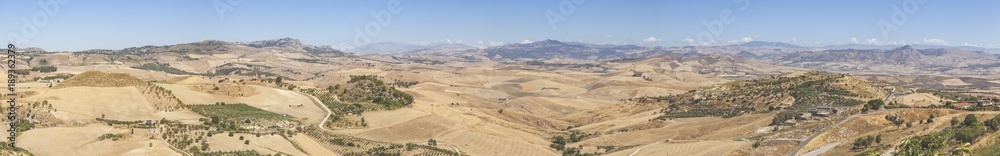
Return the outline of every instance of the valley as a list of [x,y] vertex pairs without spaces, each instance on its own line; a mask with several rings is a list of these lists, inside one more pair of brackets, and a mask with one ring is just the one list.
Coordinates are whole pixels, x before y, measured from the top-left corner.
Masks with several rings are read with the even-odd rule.
[[[17,76],[19,108],[18,148],[0,148],[3,155],[270,155],[818,155],[854,155],[867,153],[944,152],[965,148],[974,151],[996,150],[995,118],[998,104],[996,55],[962,50],[918,49],[909,46],[886,50],[823,50],[801,47],[760,47],[756,44],[710,47],[652,47],[597,45],[549,40],[487,48],[455,47],[383,54],[358,54],[339,51],[327,46],[306,45],[294,38],[245,42],[207,41],[172,45],[132,47],[119,50],[92,50],[73,52],[35,52],[22,54],[16,61],[25,68],[55,68],[51,71],[34,71]],[[930,136],[949,141],[934,149],[912,148],[910,143]],[[864,143],[867,136],[879,136],[878,141]],[[973,128],[980,130],[970,137],[963,134]],[[967,147],[953,140],[972,141]]]

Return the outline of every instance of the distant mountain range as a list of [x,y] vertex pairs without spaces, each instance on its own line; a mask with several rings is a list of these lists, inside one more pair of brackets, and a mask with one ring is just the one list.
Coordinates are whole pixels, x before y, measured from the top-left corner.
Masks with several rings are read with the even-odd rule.
[[923,49],[919,50],[909,45],[892,49],[866,49],[864,50],[852,49],[817,51],[812,51],[793,53],[784,56],[780,60],[792,63],[817,62],[834,62],[864,64],[882,64],[908,66],[939,66],[960,67],[975,64],[992,64],[998,61],[997,56],[983,52],[976,52],[958,49]]
[[529,43],[517,44],[509,44],[495,47],[491,47],[484,50],[486,57],[494,60],[503,61],[549,60],[572,61],[578,61],[587,62],[635,58],[643,57],[658,54],[667,54],[673,52],[661,47],[645,47],[633,45],[603,45],[579,43],[566,43],[555,40],[544,40]]
[[[726,46],[692,46],[676,47],[594,44],[575,42],[563,42],[555,40],[543,40],[534,42],[510,44],[483,48],[460,44],[442,44],[426,46],[385,42],[366,45],[352,50],[359,53],[376,52],[391,56],[386,58],[433,61],[474,61],[489,60],[501,62],[533,62],[578,64],[583,63],[597,63],[609,61],[649,58],[653,56],[692,57],[711,55],[752,59],[757,62],[772,65],[832,71],[852,72],[857,71],[883,73],[977,75],[993,73],[1000,73],[1000,55],[984,51],[989,49],[974,47],[957,47],[922,45],[910,45],[893,47],[869,45],[849,45],[818,47],[805,47],[787,43],[758,41]],[[353,56],[353,54],[336,49],[331,46],[318,46],[302,44],[298,39],[288,38],[241,42],[232,42],[213,40],[172,45],[132,47],[118,50],[100,49],[76,51],[80,53],[128,54],[150,55],[181,55],[196,54],[203,55],[226,54],[243,57],[270,57],[272,53],[299,53],[305,55],[282,55],[305,61],[313,58]],[[40,48],[22,48],[24,52],[45,52]],[[196,61],[196,58],[183,58]]]
[[958,49],[972,51],[981,51],[989,53],[1000,53],[1000,49],[992,48],[988,48],[969,46],[957,46],[935,45],[920,44],[904,45],[881,45],[859,44],[828,45],[827,46],[813,47],[802,46],[789,43],[778,42],[756,41],[744,43],[739,44],[729,45],[727,46],[734,46],[756,48],[788,48],[786,49],[795,48],[815,48],[828,50],[849,49],[882,49],[886,50],[891,49],[898,48],[902,46],[910,46],[915,49]]
[[97,49],[78,51],[76,52],[91,53],[119,53],[142,54],[153,54],[169,52],[178,53],[203,54],[241,53],[266,52],[265,49],[278,50],[285,52],[299,52],[309,54],[333,56],[344,56],[349,54],[336,49],[328,45],[321,46],[307,45],[301,43],[298,39],[288,38],[275,39],[244,42],[233,42],[213,40],[207,40],[198,42],[158,46],[150,45],[138,47],[130,47],[119,50],[103,49]]
[[[913,48],[918,49],[958,49],[972,51],[980,51],[992,53],[1000,53],[1000,49],[993,49],[980,47],[966,46],[953,46],[935,45],[917,44],[912,45],[908,45]],[[843,45],[836,45],[824,46],[821,48],[828,49],[891,49],[900,47],[900,45],[875,45],[853,44],[847,44]]]
[[752,41],[750,42],[739,44],[736,45],[741,46],[748,47],[765,48],[804,48],[801,46],[787,43],[779,42],[774,42],[756,41]]
[[401,53],[419,50],[426,49],[432,49],[455,50],[470,49],[474,49],[479,48],[470,45],[455,43],[448,43],[429,45],[420,45],[403,43],[389,42],[380,42],[376,43],[372,43],[355,48],[349,51],[359,53],[373,53],[388,54]]

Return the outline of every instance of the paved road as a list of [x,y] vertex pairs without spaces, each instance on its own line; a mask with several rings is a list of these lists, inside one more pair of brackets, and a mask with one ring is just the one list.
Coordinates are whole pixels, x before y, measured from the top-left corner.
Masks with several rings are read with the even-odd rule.
[[801,156],[818,156],[826,152],[826,151],[830,150],[839,145],[843,143],[841,142],[838,142],[834,143],[828,144],[817,149],[804,154]]
[[841,120],[836,124],[820,132],[818,132],[806,139],[797,146],[789,155],[789,156],[793,156],[799,152],[806,145],[816,137],[821,134],[825,133],[826,131],[830,130],[851,119],[862,115],[876,114],[883,111],[887,111],[885,110],[875,110],[877,111],[873,111],[866,113],[861,113],[855,114]]
[[[863,114],[861,113],[852,115],[838,122],[838,123],[833,126],[815,134],[806,139],[797,146],[789,156],[794,156],[806,145],[816,137],[819,135],[824,133],[829,130],[834,128],[834,127],[838,126],[844,122],[861,115],[873,114],[886,110],[877,110],[875,111],[870,112]],[[895,93],[890,93],[884,98],[883,102],[888,102],[889,99],[894,96]]]

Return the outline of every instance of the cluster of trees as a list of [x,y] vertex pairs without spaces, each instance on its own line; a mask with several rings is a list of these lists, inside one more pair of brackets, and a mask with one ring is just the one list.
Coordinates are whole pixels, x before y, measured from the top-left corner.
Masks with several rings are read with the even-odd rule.
[[[563,152],[563,155],[592,155],[590,154],[584,154],[580,153],[581,147],[566,147],[565,145],[568,143],[572,143],[581,141],[587,137],[593,134],[582,133],[584,132],[572,131],[568,138],[560,135],[553,138],[552,144],[550,144],[550,147]],[[592,154],[595,155],[597,154]]]
[[870,101],[866,102],[862,110],[864,112],[868,111],[869,110],[877,110],[882,108],[885,104],[885,103],[883,100],[879,99],[875,99],[871,100],[868,100]]
[[941,152],[944,147],[945,138],[936,134],[930,134],[928,135],[919,136],[903,140],[901,145],[897,147],[895,155],[908,156],[936,155],[936,154]]
[[40,66],[36,67],[32,67],[31,70],[31,71],[35,71],[43,73],[49,73],[57,71],[58,68],[54,66]]
[[[914,137],[906,139],[896,150],[896,155],[910,156],[923,155],[934,155],[946,152],[955,155],[967,155],[971,154],[968,145],[973,143],[988,132],[995,132],[1000,130],[1000,116],[996,116],[985,121],[981,121],[973,114],[964,116],[964,120],[960,121],[957,118],[952,120],[953,126],[945,129],[937,133]],[[954,147],[950,150],[944,150],[948,147]]]
[[341,138],[335,138],[329,141],[329,142],[334,145],[343,146],[353,147],[357,145],[356,144],[350,141],[345,140]]
[[899,116],[891,114],[885,116],[885,119],[891,122],[898,127],[899,129],[902,124],[906,123],[905,119],[903,119]]
[[404,81],[396,80],[390,84],[393,86],[404,88],[408,88],[419,83],[419,81]]
[[196,113],[209,117],[208,119],[199,119],[205,126],[215,127],[220,131],[229,131],[246,132],[251,130],[246,128],[251,126],[274,127],[281,125],[294,124],[292,118],[285,115],[274,113],[240,103],[233,104],[229,104],[221,102],[216,102],[218,103],[207,105],[190,105],[185,106]]
[[[853,86],[843,85],[839,82],[843,75],[812,72],[801,76],[793,77],[775,77],[752,80],[738,81],[722,84],[726,89],[707,89],[693,90],[683,94],[671,95],[656,100],[659,101],[666,101],[670,104],[660,111],[667,117],[690,117],[711,116],[732,117],[751,112],[771,111],[782,110],[775,107],[783,99],[790,97],[795,99],[791,109],[800,111],[817,106],[833,105],[838,106],[850,106],[859,105],[865,103],[854,99],[865,97],[851,91]],[[784,117],[773,120],[772,124],[778,124],[788,118]]]
[[[329,92],[336,93],[340,97],[342,101],[353,102],[369,102],[380,105],[385,109],[390,110],[413,104],[413,97],[406,93],[398,90],[385,84],[383,81],[379,80],[379,76],[373,75],[350,75],[351,79],[347,82],[348,86],[346,87],[341,87],[337,85],[332,88],[333,90],[329,87],[327,88]],[[340,87],[340,91],[336,89]]]
[[131,68],[146,70],[162,71],[168,73],[172,74],[185,75],[194,75],[194,73],[190,73],[170,66],[169,63],[146,63],[140,66],[135,66]]
[[784,111],[780,112],[773,118],[771,124],[769,125],[783,125],[787,120],[794,119],[796,113],[792,111]]
[[856,138],[853,144],[853,148],[856,149],[864,149],[870,147],[873,143],[876,144],[880,144],[882,140],[882,136],[883,135],[879,134],[875,136],[868,135],[870,136]]

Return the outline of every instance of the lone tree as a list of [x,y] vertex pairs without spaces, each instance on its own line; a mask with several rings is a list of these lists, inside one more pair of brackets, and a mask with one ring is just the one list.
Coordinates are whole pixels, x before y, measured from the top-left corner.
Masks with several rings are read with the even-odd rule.
[[953,126],[957,126],[960,122],[957,118],[952,118],[952,120],[950,120],[951,125]]
[[283,79],[283,78],[279,76],[279,78],[278,76],[275,80],[275,84],[281,84]]
[[973,126],[976,122],[977,124],[978,120],[976,116],[972,114],[970,114],[966,116],[964,122],[963,120],[962,125],[967,126]]
[[437,141],[433,139],[429,139],[428,142],[429,145],[432,146],[436,146],[437,145]]
[[905,120],[900,117],[899,116],[890,114],[885,117],[888,121],[892,122],[893,124],[897,126],[897,130],[902,125],[905,123],[906,123]]
[[880,108],[884,105],[884,101],[880,99],[873,99],[875,100],[871,100],[866,103],[865,108],[866,109],[874,110],[878,110]]
[[878,134],[875,138],[874,142],[878,144],[880,144],[882,139],[882,135],[880,134]]

